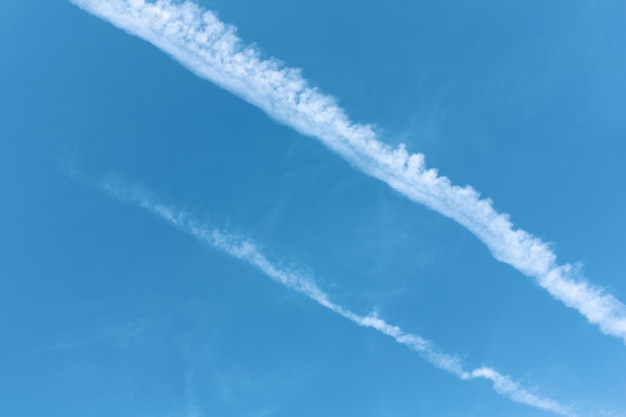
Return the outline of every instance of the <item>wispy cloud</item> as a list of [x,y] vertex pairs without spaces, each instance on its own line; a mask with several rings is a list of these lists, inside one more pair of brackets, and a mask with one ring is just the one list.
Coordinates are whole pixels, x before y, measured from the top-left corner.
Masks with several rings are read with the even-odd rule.
[[[255,243],[243,237],[225,232],[200,222],[187,212],[160,203],[154,195],[140,186],[133,185],[118,177],[110,177],[97,183],[80,179],[104,191],[109,195],[119,200],[135,204],[163,219],[180,230],[193,236],[202,242],[231,256],[252,265],[272,280],[307,297],[322,306],[360,326],[374,329],[415,351],[425,360],[432,365],[463,380],[485,379],[491,382],[495,392],[516,402],[565,416],[574,416],[570,408],[556,401],[539,395],[524,388],[507,376],[489,367],[482,367],[468,371],[461,360],[456,356],[442,352],[431,341],[416,335],[406,332],[399,327],[386,322],[376,314],[359,315],[333,302],[327,294],[319,288],[314,280],[308,275],[295,268],[281,266],[269,260]],[[73,177],[78,178],[75,172]]]
[[403,145],[393,148],[381,142],[371,127],[353,123],[331,97],[310,86],[297,69],[289,68],[276,60],[262,58],[258,50],[241,42],[234,27],[221,22],[215,14],[189,2],[130,0],[70,0],[76,5],[126,31],[150,42],[169,54],[200,77],[207,79],[262,109],[275,120],[291,127],[303,134],[317,138],[360,170],[384,182],[407,197],[457,221],[485,243],[494,257],[533,278],[556,299],[577,310],[590,322],[598,325],[603,333],[621,338],[626,344],[626,306],[601,288],[588,282],[569,264],[559,265],[553,252],[546,243],[523,230],[515,229],[508,216],[497,212],[489,199],[482,198],[473,188],[453,185],[447,177],[439,175],[436,169],[426,169],[423,154],[409,154]]

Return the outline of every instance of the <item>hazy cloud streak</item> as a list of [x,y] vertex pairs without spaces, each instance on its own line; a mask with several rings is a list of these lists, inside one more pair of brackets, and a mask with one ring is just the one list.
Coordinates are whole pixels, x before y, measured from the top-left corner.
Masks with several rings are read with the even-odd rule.
[[[489,367],[482,367],[472,370],[466,370],[461,360],[456,356],[441,352],[432,342],[419,336],[405,332],[399,327],[388,323],[375,314],[365,316],[359,315],[331,301],[329,296],[321,290],[310,276],[294,268],[281,266],[271,261],[265,256],[254,242],[237,235],[224,232],[214,227],[201,223],[188,213],[160,203],[151,193],[139,186],[131,185],[118,177],[110,177],[106,180],[94,185],[99,188],[119,200],[135,204],[163,219],[180,230],[189,234],[208,245],[255,267],[272,280],[305,296],[322,306],[360,326],[372,328],[419,353],[422,358],[432,365],[463,380],[485,379],[491,381],[494,390],[499,394],[515,402],[569,417],[575,416],[570,409],[556,401],[543,397],[524,388],[510,378]],[[93,185],[92,181],[83,181]],[[78,178],[75,172],[73,177]]]
[[297,69],[289,68],[275,59],[264,59],[256,48],[244,45],[238,37],[234,27],[223,23],[210,11],[205,11],[193,3],[162,0],[152,3],[141,0],[70,0],[76,5],[126,31],[148,41],[169,54],[200,77],[205,78],[260,108],[277,121],[293,128],[303,134],[315,137],[365,173],[381,180],[413,201],[420,203],[460,223],[485,243],[495,258],[532,277],[556,299],[577,310],[606,334],[620,337],[626,344],[626,306],[613,296],[584,280],[570,264],[559,265],[554,254],[547,244],[527,232],[514,228],[507,215],[498,213],[489,199],[482,199],[473,188],[452,185],[447,177],[438,175],[437,169],[426,169],[423,154],[409,154],[403,145],[393,148],[381,142],[371,127],[353,123],[331,97],[310,86]]

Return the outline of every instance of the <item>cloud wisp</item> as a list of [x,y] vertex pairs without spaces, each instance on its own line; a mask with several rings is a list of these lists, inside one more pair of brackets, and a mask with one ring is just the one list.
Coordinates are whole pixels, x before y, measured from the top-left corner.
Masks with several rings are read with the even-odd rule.
[[260,108],[276,121],[291,127],[302,134],[316,138],[365,173],[384,182],[408,198],[458,222],[486,244],[494,258],[512,266],[535,281],[556,299],[577,310],[590,322],[599,326],[603,333],[620,338],[626,343],[626,306],[612,295],[585,280],[571,264],[557,264],[556,256],[547,244],[524,230],[514,228],[507,214],[497,213],[489,199],[482,198],[473,188],[453,185],[447,177],[439,175],[437,169],[426,169],[423,153],[409,154],[403,145],[394,148],[382,142],[371,127],[352,122],[333,98],[310,86],[299,70],[287,67],[277,60],[263,58],[255,47],[245,45],[236,34],[236,27],[222,23],[213,12],[204,10],[190,2],[130,0],[69,0],[79,7],[134,35],[149,41],[199,76],[212,82]]
[[121,201],[135,204],[164,220],[181,231],[191,235],[208,246],[249,264],[274,281],[309,298],[318,304],[360,326],[371,328],[392,338],[397,342],[417,352],[428,363],[462,380],[476,380],[481,379],[490,381],[494,390],[499,394],[515,402],[568,417],[575,416],[570,407],[526,389],[509,377],[489,367],[484,367],[468,370],[457,356],[445,353],[438,349],[434,343],[417,335],[406,332],[399,327],[386,322],[376,314],[361,315],[333,302],[327,294],[319,288],[313,278],[295,268],[282,266],[268,259],[254,242],[238,235],[227,233],[209,225],[200,222],[187,212],[163,204],[151,193],[138,185],[133,185],[118,177],[109,177],[102,182],[80,180],[102,190],[107,194]]

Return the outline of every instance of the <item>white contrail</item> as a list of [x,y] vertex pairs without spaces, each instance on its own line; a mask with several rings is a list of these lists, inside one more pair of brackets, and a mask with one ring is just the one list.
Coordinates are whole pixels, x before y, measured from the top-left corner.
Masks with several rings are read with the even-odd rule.
[[[319,288],[311,277],[293,268],[282,267],[272,262],[262,253],[254,242],[236,235],[227,233],[199,222],[188,213],[160,203],[151,193],[141,187],[129,184],[118,177],[112,177],[95,185],[117,199],[135,204],[165,220],[180,230],[189,234],[212,247],[255,267],[268,277],[281,284],[306,296],[320,305],[361,326],[372,328],[417,352],[430,364],[463,380],[485,379],[491,382],[495,392],[516,402],[568,417],[573,417],[574,413],[567,407],[554,400],[543,397],[524,388],[510,378],[489,367],[482,367],[467,371],[458,357],[441,352],[432,342],[419,336],[404,332],[401,328],[388,323],[375,314],[361,316],[331,301],[329,296]],[[83,181],[93,185],[92,181]]]
[[142,0],[70,0],[76,5],[126,31],[148,41],[169,54],[200,77],[207,79],[262,109],[272,118],[306,135],[315,137],[365,173],[381,180],[413,201],[420,203],[460,223],[485,243],[495,258],[532,277],[556,299],[577,310],[605,333],[622,339],[626,344],[626,306],[601,288],[585,281],[570,264],[558,265],[555,255],[545,243],[527,232],[514,228],[507,215],[498,213],[489,199],[482,199],[473,188],[452,185],[447,177],[438,175],[437,169],[426,169],[423,154],[409,154],[403,145],[393,148],[381,142],[369,126],[353,123],[331,97],[310,86],[297,69],[289,68],[274,59],[263,59],[256,48],[242,44],[234,27],[221,22],[215,14],[187,1],[181,3],[168,0],[149,2]]

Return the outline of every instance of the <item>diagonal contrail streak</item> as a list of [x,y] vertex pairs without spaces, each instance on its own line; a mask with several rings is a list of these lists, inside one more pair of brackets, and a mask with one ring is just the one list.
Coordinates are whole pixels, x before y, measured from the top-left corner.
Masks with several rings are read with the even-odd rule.
[[150,192],[139,186],[130,184],[119,177],[111,177],[98,183],[83,180],[119,200],[135,204],[159,217],[180,230],[193,236],[207,245],[255,267],[272,280],[307,297],[322,306],[360,326],[372,328],[417,352],[428,363],[463,380],[471,380],[482,379],[490,381],[494,390],[499,394],[515,402],[568,417],[575,417],[570,407],[527,390],[509,377],[489,367],[481,367],[471,370],[466,370],[464,365],[458,357],[442,352],[430,341],[419,336],[406,332],[399,327],[388,323],[375,314],[364,316],[357,314],[346,308],[331,301],[329,296],[317,286],[316,282],[309,276],[293,268],[286,268],[272,262],[262,253],[254,242],[237,235],[227,233],[198,221],[187,212],[160,203]]
[[76,5],[126,31],[152,43],[199,76],[216,84],[260,108],[276,121],[289,126],[305,135],[315,137],[363,172],[384,182],[408,198],[457,221],[485,243],[493,257],[512,266],[524,274],[533,278],[556,299],[577,310],[590,322],[599,326],[603,333],[620,338],[626,343],[626,305],[599,287],[588,282],[570,264],[558,265],[555,255],[547,244],[524,230],[515,229],[508,216],[497,212],[489,199],[484,199],[472,188],[453,185],[447,177],[438,175],[437,169],[426,169],[423,154],[409,154],[403,145],[393,148],[380,141],[371,126],[353,123],[331,97],[310,86],[297,69],[290,68],[273,59],[264,59],[256,48],[244,45],[237,36],[235,27],[223,23],[213,14],[188,1],[159,0],[155,2],[140,0],[70,0]]

